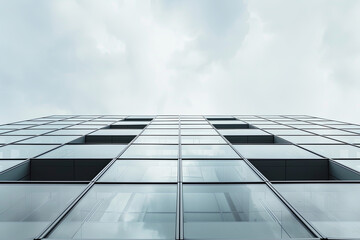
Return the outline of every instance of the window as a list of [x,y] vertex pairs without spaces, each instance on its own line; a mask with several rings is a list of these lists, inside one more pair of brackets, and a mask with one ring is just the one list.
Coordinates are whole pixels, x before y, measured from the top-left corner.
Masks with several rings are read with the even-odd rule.
[[226,144],[225,140],[220,136],[181,136],[181,143],[184,144]]
[[145,129],[143,133],[141,134],[144,135],[177,135],[179,134],[179,130],[177,129]]
[[101,178],[99,182],[177,182],[177,160],[117,160],[105,173]]
[[23,160],[0,160],[0,172],[5,171],[5,170],[17,165],[25,161]]
[[51,130],[31,130],[25,129],[23,130],[19,130],[7,133],[4,134],[7,135],[38,135],[46,133],[50,131],[53,131]]
[[183,189],[184,193],[184,237],[188,239],[277,239],[300,238],[312,238],[311,234],[292,214],[268,188],[266,185],[260,184],[213,185],[208,184],[206,185],[184,185]]
[[303,147],[319,154],[329,158],[360,158],[360,148],[349,145],[342,144],[344,145],[303,145]]
[[360,184],[343,184],[275,184],[276,189],[297,209],[301,215],[328,238],[357,238],[360,234],[360,217],[360,207],[359,203],[360,193]]
[[84,135],[89,133],[93,131],[94,130],[83,130],[67,129],[69,130],[65,129],[63,130],[59,130],[46,134],[47,135]]
[[225,182],[262,181],[255,173],[244,161],[240,160],[182,160],[183,174],[183,182]]
[[1,239],[33,239],[45,229],[49,224],[55,220],[58,216],[80,193],[85,187],[83,184],[62,184],[59,183],[55,184],[0,184],[0,196],[7,196],[0,198],[0,215],[1,219],[0,232]]
[[149,144],[165,144],[163,143],[172,144],[178,144],[179,140],[179,137],[177,136],[139,136],[135,141],[134,143]]
[[315,135],[313,136],[284,136],[280,137],[282,138],[293,143],[298,144],[319,143],[320,144],[339,144],[339,142],[331,139],[319,136],[315,136]]
[[118,144],[110,145],[92,145],[65,145],[52,151],[45,154],[37,158],[52,159],[60,158],[69,159],[74,159],[81,158],[85,159],[90,158],[113,158],[120,154],[120,153],[127,145],[116,145]]
[[181,129],[181,135],[218,135],[218,133],[213,129]]
[[0,148],[0,159],[25,159],[34,157],[40,154],[50,150],[58,146],[59,145],[35,145],[37,146],[31,145],[9,145],[1,147]]
[[131,145],[121,156],[121,158],[155,158],[153,159],[160,158],[178,158],[178,145]]
[[176,185],[147,185],[133,184],[129,185],[123,184],[102,184],[100,185],[95,185],[80,201],[62,221],[49,236],[49,238],[62,239],[173,239],[175,235],[176,205]]
[[18,142],[22,144],[24,143],[43,144],[61,144],[65,143],[70,142],[78,138],[78,136],[37,136],[39,137],[34,137],[20,142]]
[[6,144],[10,143],[24,139],[31,137],[29,136],[10,136],[0,135],[0,144]]
[[233,145],[238,150],[240,154],[246,158],[255,159],[317,159],[322,158],[312,153],[293,145]]
[[182,145],[182,158],[196,158],[205,159],[228,158],[230,159],[235,158],[240,158],[236,153],[230,146],[226,145]]

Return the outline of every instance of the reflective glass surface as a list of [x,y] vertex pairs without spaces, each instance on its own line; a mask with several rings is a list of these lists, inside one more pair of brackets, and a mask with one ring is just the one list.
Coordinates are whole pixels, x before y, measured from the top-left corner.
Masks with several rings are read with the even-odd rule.
[[50,131],[53,131],[51,130],[43,130],[39,129],[33,130],[24,129],[22,130],[18,130],[3,134],[6,135],[38,135],[46,133]]
[[319,136],[313,135],[315,136],[284,136],[280,137],[282,138],[293,143],[298,144],[318,143],[323,144],[339,144],[339,142],[331,139]]
[[225,140],[220,136],[181,136],[181,143],[184,144],[226,144]]
[[315,159],[322,158],[312,153],[293,145],[233,145],[238,150],[240,154],[246,158],[259,159]]
[[176,185],[141,185],[135,184],[129,185],[121,184],[103,184],[99,185],[95,185],[80,201],[62,221],[55,230],[51,233],[50,238],[65,239],[174,239],[175,233],[176,207]]
[[358,238],[360,235],[360,207],[359,203],[360,195],[360,184],[342,184],[275,184],[276,189],[280,192],[283,197],[293,205],[302,216],[327,237],[338,238]]
[[65,129],[63,130],[59,130],[46,134],[47,135],[84,135],[89,133],[95,130],[83,130],[69,129]]
[[177,129],[145,129],[143,133],[141,134],[144,135],[177,135],[179,134],[179,130]]
[[60,144],[67,143],[78,138],[78,136],[40,136],[32,138],[18,142],[22,144],[25,143],[34,143],[38,144],[39,143],[56,144]]
[[352,144],[360,144],[360,136],[331,136],[331,138],[344,142]]
[[33,239],[45,229],[80,193],[85,187],[83,184],[0,184],[0,196],[6,196],[6,198],[2,197],[0,199],[0,238],[6,240],[18,240]]
[[110,136],[125,135],[137,135],[143,130],[141,129],[101,129],[89,134],[92,135]]
[[59,145],[9,145],[1,147],[0,148],[0,158],[3,159],[24,159],[34,157],[38,155],[54,148],[58,146]]
[[220,135],[213,129],[186,129],[182,128],[181,131],[181,135]]
[[293,129],[267,129],[266,131],[272,134],[277,135],[313,135],[312,133],[306,132],[301,130]]
[[[16,165],[21,163],[25,161],[23,160],[0,160],[0,172],[1,172]],[[0,237],[1,239],[1,235]]]
[[187,185],[185,184],[183,188],[184,196],[184,237],[190,239],[277,239],[300,238],[308,238],[312,236],[305,228],[295,217],[268,188],[266,185],[261,184],[211,185]]
[[246,136],[263,135],[271,135],[259,129],[222,129],[218,131],[223,135],[233,135]]
[[178,145],[131,145],[121,156],[121,158],[178,158]]
[[346,159],[348,160],[333,160],[335,161],[350,168],[355,170],[356,171],[360,172],[360,160],[350,159]]
[[360,158],[360,148],[349,145],[342,144],[344,145],[303,145],[303,147],[319,154],[329,158]]
[[29,136],[10,136],[0,135],[0,144],[6,144],[17,141],[31,137]]
[[227,182],[262,181],[255,173],[244,161],[240,160],[182,160],[183,176],[183,182]]
[[324,135],[355,135],[355,133],[348,132],[336,129],[318,129],[316,130],[307,130],[309,131],[317,134]]
[[173,144],[178,144],[179,140],[179,137],[177,136],[139,136],[135,141],[134,143],[138,143],[155,144],[160,144],[164,143]]
[[182,158],[200,158],[204,159],[229,158],[240,158],[232,148],[228,145],[182,145]]
[[105,173],[100,179],[100,182],[177,182],[177,164],[178,164],[176,160],[117,160]]
[[119,144],[107,145],[103,144],[99,145],[93,145],[87,144],[89,145],[65,145],[61,147],[47,153],[38,158],[62,158],[69,159],[84,158],[82,159],[91,158],[113,158],[117,156],[127,145],[117,145]]

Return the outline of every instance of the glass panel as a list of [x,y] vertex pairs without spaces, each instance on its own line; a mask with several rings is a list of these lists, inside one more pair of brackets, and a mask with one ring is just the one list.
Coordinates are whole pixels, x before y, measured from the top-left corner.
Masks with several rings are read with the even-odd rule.
[[139,129],[101,129],[89,134],[90,136],[94,135],[107,136],[113,136],[130,135],[138,135],[143,130]]
[[270,135],[270,134],[263,131],[259,129],[223,129],[218,131],[223,135],[233,135],[246,136],[263,135]]
[[38,158],[65,158],[69,159],[84,158],[113,158],[117,156],[127,145],[119,145],[115,144],[111,145],[107,145],[103,144],[99,145],[92,145],[65,145],[59,148],[45,154]]
[[349,145],[348,145],[342,144],[344,145],[303,145],[303,147],[317,153],[326,157],[333,158],[360,158],[360,148]]
[[0,144],[6,144],[10,143],[24,139],[29,138],[29,136],[8,136],[0,135]]
[[178,145],[131,145],[121,156],[121,158],[178,158]]
[[213,129],[181,129],[181,135],[220,135]]
[[33,125],[22,125],[12,124],[8,124],[6,125],[2,125],[1,124],[0,129],[20,129],[35,126]]
[[176,160],[117,160],[105,173],[100,179],[100,182],[177,182],[177,164],[178,164]]
[[240,160],[182,160],[183,172],[183,181],[186,182],[231,182],[258,181],[262,181],[255,173],[244,161]]
[[360,235],[360,207],[359,203],[360,195],[360,184],[275,184],[276,189],[290,202],[302,216],[327,237],[332,238],[358,238]]
[[178,129],[179,127],[179,125],[163,125],[155,124],[157,125],[151,124],[147,127],[147,129],[160,128],[167,128]]
[[18,240],[29,239],[33,239],[45,229],[50,223],[54,221],[59,214],[78,196],[85,186],[81,184],[0,184],[0,196],[7,196],[0,198],[0,233],[1,239],[13,239]]
[[94,130],[74,130],[76,129],[69,130],[71,129],[67,130],[65,129],[63,130],[59,130],[46,134],[49,135],[84,135],[89,133],[93,131]]
[[141,134],[144,135],[177,135],[179,134],[179,130],[177,129],[145,129],[143,133]]
[[350,168],[355,170],[356,171],[360,172],[360,160],[350,159],[346,159],[348,160],[333,160],[335,161]]
[[313,236],[308,231],[268,188],[267,186],[262,184],[220,185],[206,184],[208,185],[184,185],[183,189],[184,193],[184,228],[185,238],[194,239],[277,239],[300,238],[309,238]]
[[87,124],[89,125],[76,125],[66,128],[69,129],[97,129],[102,128],[107,125],[93,125]]
[[95,185],[71,211],[51,234],[49,238],[66,239],[174,239],[175,233],[176,205],[176,185],[142,185],[134,184],[130,185],[116,184],[103,184],[99,185]]
[[318,129],[316,130],[309,130],[307,131],[322,135],[355,135],[355,133],[352,133],[336,129]]
[[58,146],[59,145],[9,145],[1,147],[0,148],[0,159],[22,159],[31,158],[54,148]]
[[25,129],[23,130],[19,130],[3,134],[6,135],[38,135],[46,133],[50,131],[53,131],[51,130],[29,130]]
[[206,124],[202,125],[199,124],[195,125],[181,125],[182,130],[183,129],[194,128],[210,128],[210,129],[212,128],[209,124],[205,125]]
[[225,140],[220,136],[181,136],[181,140],[182,144],[226,144]]
[[360,136],[331,136],[331,138],[341,141],[352,144],[360,144]]
[[315,135],[313,136],[284,136],[280,137],[282,138],[293,143],[298,144],[316,143],[327,144],[339,144],[339,142],[331,139],[319,136],[315,136]]
[[233,145],[238,150],[240,154],[246,158],[261,159],[315,159],[322,158],[312,153],[293,145]]
[[295,129],[275,129],[277,130],[273,129],[268,129],[267,132],[268,132],[275,135],[314,135],[311,133]]
[[266,129],[291,129],[290,127],[278,124],[267,124],[263,125],[257,124],[253,124],[251,125],[255,126],[259,128]]
[[40,136],[32,138],[19,142],[20,143],[39,143],[56,144],[61,144],[69,142],[78,138],[78,136]]
[[199,158],[208,159],[213,158],[211,159],[222,158],[240,158],[237,154],[230,146],[226,145],[182,145],[182,158]]
[[165,143],[174,144],[178,144],[179,140],[179,137],[177,136],[139,136],[135,141],[134,143],[143,143],[158,144]]
[[21,163],[25,161],[23,160],[0,160],[0,172],[1,172],[16,165]]

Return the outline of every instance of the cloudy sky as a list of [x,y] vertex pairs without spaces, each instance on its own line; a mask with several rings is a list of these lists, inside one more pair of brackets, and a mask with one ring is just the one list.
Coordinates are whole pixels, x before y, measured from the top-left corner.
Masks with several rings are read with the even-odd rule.
[[0,123],[53,114],[278,114],[306,114],[360,123],[360,1],[326,0],[283,1],[269,0],[256,1],[206,0],[137,1],[87,0],[80,1],[68,0],[1,0],[0,13]]

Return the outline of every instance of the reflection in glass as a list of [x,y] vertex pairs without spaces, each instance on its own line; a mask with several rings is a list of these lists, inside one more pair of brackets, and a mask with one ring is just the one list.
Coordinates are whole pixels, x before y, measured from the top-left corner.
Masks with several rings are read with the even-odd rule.
[[117,160],[105,173],[100,179],[100,182],[177,182],[177,160]]
[[69,142],[78,138],[78,136],[37,136],[39,137],[34,137],[20,142],[18,142],[22,144],[25,143],[32,143],[39,144],[37,143],[55,144],[61,144]]
[[25,161],[23,160],[0,160],[0,172],[1,172],[23,162]]
[[49,236],[50,238],[65,239],[173,239],[175,235],[176,201],[176,185],[144,185],[134,184],[130,185],[116,184],[103,184],[99,185],[95,185],[80,201]]
[[38,155],[54,148],[58,146],[59,145],[8,145],[6,146],[0,147],[0,159],[24,159],[34,157]]
[[179,134],[179,130],[177,129],[145,129],[143,133],[141,134],[144,135],[177,135]]
[[240,154],[246,158],[259,159],[317,159],[322,158],[310,152],[293,145],[233,145],[238,150]]
[[218,185],[206,184],[208,185],[184,185],[183,189],[184,195],[184,228],[185,238],[194,239],[277,239],[302,238],[313,237],[310,233],[281,202],[264,184]]
[[313,135],[315,136],[284,136],[280,137],[282,138],[293,143],[298,144],[318,143],[323,144],[339,144],[339,142],[331,139],[320,136]]
[[226,144],[225,140],[220,136],[181,136],[181,143],[184,144]]
[[183,174],[183,182],[225,182],[262,181],[245,162],[241,160],[182,160]]
[[290,202],[300,214],[316,228],[327,237],[334,238],[358,238],[360,235],[360,207],[359,203],[360,195],[360,184],[341,184],[337,183],[335,184],[275,184],[276,189],[284,196],[286,200]]
[[181,129],[181,135],[220,135],[213,129]]
[[206,159],[213,158],[211,159],[218,158],[240,158],[234,150],[228,145],[182,145],[182,158],[199,158]]
[[349,145],[303,145],[303,147],[319,154],[329,158],[360,158],[360,148]]
[[6,144],[10,143],[24,139],[31,137],[29,136],[8,136],[0,135],[0,144]]
[[61,147],[47,153],[38,158],[65,158],[69,159],[76,158],[113,158],[117,156],[127,145],[117,145],[119,144],[107,145],[103,144],[99,145],[93,145],[87,144],[89,145],[65,145]]
[[47,225],[54,221],[59,214],[78,196],[85,186],[81,184],[0,184],[0,196],[6,196],[6,198],[2,197],[0,199],[0,238],[6,240],[15,239],[13,240],[33,239],[45,229]]
[[335,161],[350,168],[355,170],[356,171],[360,172],[360,160],[350,159],[346,159],[348,160],[333,160]]
[[121,156],[121,158],[178,158],[178,145],[131,145]]
[[173,144],[178,144],[179,140],[179,137],[177,136],[139,136],[135,141],[134,143],[138,143],[155,144],[160,144],[164,143]]

